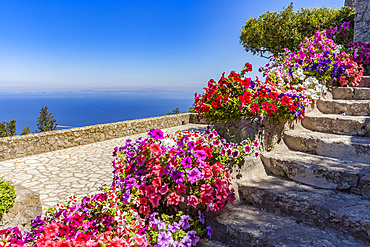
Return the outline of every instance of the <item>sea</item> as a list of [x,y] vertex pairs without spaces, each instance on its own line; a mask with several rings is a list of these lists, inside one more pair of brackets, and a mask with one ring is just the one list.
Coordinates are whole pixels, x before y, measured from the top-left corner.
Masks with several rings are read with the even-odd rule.
[[157,91],[135,92],[116,92],[112,91],[96,92],[86,91],[88,92],[58,92],[50,93],[46,92],[40,93],[0,93],[0,122],[5,121],[16,120],[16,133],[19,135],[25,127],[29,127],[32,133],[37,132],[37,118],[42,107],[47,106],[48,110],[56,120],[57,125],[57,130],[92,125],[116,122],[151,117],[163,116],[167,113],[172,113],[177,107],[181,113],[188,112],[194,101],[194,94],[186,92],[163,92]]

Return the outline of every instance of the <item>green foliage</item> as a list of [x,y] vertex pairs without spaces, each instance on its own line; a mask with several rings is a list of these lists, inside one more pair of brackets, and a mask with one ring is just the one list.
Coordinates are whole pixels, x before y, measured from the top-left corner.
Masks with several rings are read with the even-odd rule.
[[9,122],[4,122],[4,121],[0,123],[0,137],[5,137],[14,136],[16,132],[16,120],[12,120]]
[[278,56],[279,53],[283,53],[286,47],[293,52],[300,50],[299,44],[303,41],[305,37],[310,37],[314,35],[317,30],[322,30],[341,25],[345,22],[350,22],[350,27],[348,30],[348,39],[353,41],[354,21],[355,10],[346,6],[340,9],[328,8],[324,7],[320,8],[302,8],[296,12],[293,11],[293,1],[289,6],[285,8],[280,12],[267,12],[257,17],[252,17],[246,22],[241,33],[240,42],[244,47],[247,52],[252,52],[252,54],[267,58],[271,56]]
[[166,112],[167,115],[171,115],[178,114],[180,113],[179,108],[175,108],[177,109],[173,110],[173,112],[169,112],[171,113]]
[[27,127],[23,129],[21,133],[21,135],[24,135],[32,133],[31,132],[30,128],[28,127]]
[[0,215],[9,211],[10,208],[14,206],[14,203],[16,196],[14,188],[14,186],[12,185],[7,181],[2,180],[2,178],[0,178]]
[[51,131],[56,130],[57,125],[56,121],[52,115],[48,111],[47,105],[41,109],[41,110],[38,117],[37,118],[38,122],[37,125],[40,132]]

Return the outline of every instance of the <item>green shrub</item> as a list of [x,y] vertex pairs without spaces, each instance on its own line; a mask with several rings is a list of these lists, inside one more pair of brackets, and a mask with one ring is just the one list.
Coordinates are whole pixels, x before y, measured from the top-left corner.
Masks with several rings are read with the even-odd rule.
[[13,184],[12,186],[8,181],[4,181],[1,177],[0,180],[0,216],[4,213],[8,212],[10,208],[12,208],[14,205],[15,200],[16,196],[14,188]]
[[252,17],[246,21],[240,36],[240,42],[244,47],[247,52],[252,52],[253,55],[258,55],[262,57],[268,58],[272,55],[276,57],[279,53],[283,53],[285,48],[287,48],[294,53],[300,49],[299,44],[303,41],[305,37],[311,37],[319,30],[329,29],[331,27],[340,26],[345,22],[350,22],[350,27],[348,30],[348,39],[353,41],[354,20],[355,10],[346,6],[340,9],[321,7],[323,8],[302,8],[296,12],[293,11],[293,2],[290,5],[279,12],[268,12],[256,17]]

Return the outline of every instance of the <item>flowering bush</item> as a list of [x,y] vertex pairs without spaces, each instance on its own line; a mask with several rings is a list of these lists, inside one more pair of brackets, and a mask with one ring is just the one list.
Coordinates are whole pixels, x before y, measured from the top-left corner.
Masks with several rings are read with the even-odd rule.
[[21,232],[17,227],[0,230],[0,246],[77,247],[153,246],[158,247],[186,247],[195,246],[199,239],[207,234],[211,235],[210,227],[204,228],[204,218],[203,211],[219,212],[229,200],[231,203],[235,199],[233,191],[230,187],[230,174],[224,167],[227,163],[240,161],[243,154],[258,155],[255,149],[258,145],[257,141],[252,142],[244,141],[239,145],[226,143],[215,131],[208,130],[204,133],[196,132],[187,132],[164,136],[163,132],[158,129],[153,129],[148,132],[148,138],[144,139],[139,138],[135,141],[127,140],[126,145],[114,150],[113,155],[114,178],[111,187],[102,188],[102,192],[91,196],[85,197],[78,203],[76,197],[72,196],[64,203],[49,209],[45,217],[38,217],[32,221],[31,232]]
[[0,230],[0,239],[3,238],[2,242],[4,246],[36,246],[41,247],[58,246],[62,247],[75,246],[87,246],[92,247],[105,246],[109,247],[118,246],[141,246],[146,243],[145,230],[145,220],[138,216],[137,211],[121,202],[118,198],[117,192],[113,187],[108,191],[83,198],[79,204],[75,197],[71,196],[67,202],[63,205],[58,205],[56,209],[50,208],[46,217],[42,219],[39,215],[32,223],[32,231],[21,233],[17,227]]
[[148,132],[149,138],[144,140],[139,139],[134,142],[127,140],[126,145],[115,149],[114,155],[117,159],[113,162],[114,170],[114,179],[112,185],[122,192],[122,201],[137,209],[141,215],[145,216],[152,212],[176,214],[180,209],[187,213],[195,212],[200,209],[217,212],[224,208],[228,201],[234,202],[234,194],[230,187],[230,175],[223,165],[228,163],[240,161],[243,154],[252,154],[257,143],[253,144],[247,141],[240,145],[224,143],[215,131],[208,131],[203,134],[199,132],[187,132],[164,136],[162,130],[154,129]]
[[[317,31],[315,35],[310,39],[306,38],[304,42],[300,44],[300,51],[291,53],[287,48],[286,53],[279,57],[270,59],[271,63],[267,63],[265,67],[260,69],[268,79],[275,75],[276,67],[284,71],[287,77],[286,81],[300,87],[304,87],[307,91],[307,96],[313,99],[317,99],[320,93],[327,90],[327,86],[358,86],[363,74],[363,66],[352,59],[358,58],[354,51],[348,50],[341,45],[336,45],[332,39],[339,40],[343,43],[342,39],[346,37],[346,29],[350,24],[344,23],[341,27],[337,27],[321,32]],[[356,46],[352,42],[350,46]]]
[[346,22],[344,24],[339,27],[334,27],[325,30],[325,35],[336,43],[338,44],[342,44],[346,48],[346,52],[352,55],[352,57],[358,64],[362,64],[366,65],[370,63],[370,43],[366,43],[358,41],[359,42],[352,42],[354,41],[348,39],[347,34],[347,30],[345,30],[349,28],[349,24],[350,23]]
[[235,118],[239,118],[244,115],[253,116],[272,116],[276,118],[291,119],[302,118],[305,112],[305,107],[313,103],[305,94],[304,88],[294,87],[284,81],[284,74],[277,70],[270,74],[269,79],[263,84],[258,78],[254,81],[249,78],[244,77],[244,73],[251,71],[252,66],[247,62],[241,74],[235,73],[233,70],[228,77],[222,76],[220,80],[216,83],[212,78],[208,83],[208,87],[204,88],[206,92],[201,95],[195,94],[195,109],[200,117],[212,121],[225,120]]
[[[307,89],[314,89],[309,94],[312,98],[314,94],[318,94],[322,91],[325,91],[327,86],[335,85],[346,86],[358,86],[361,79],[362,79],[363,67],[352,60],[351,55],[346,53],[342,46],[337,46],[334,41],[326,37],[324,32],[317,32],[312,39],[306,38],[304,43],[301,43],[301,48],[299,52],[289,52],[289,50],[279,58],[272,58],[272,63],[268,64],[262,69],[268,78],[272,68],[279,67],[288,72],[288,76],[291,77],[290,81],[297,86],[305,87]],[[320,86],[319,87],[319,82],[324,85]]]

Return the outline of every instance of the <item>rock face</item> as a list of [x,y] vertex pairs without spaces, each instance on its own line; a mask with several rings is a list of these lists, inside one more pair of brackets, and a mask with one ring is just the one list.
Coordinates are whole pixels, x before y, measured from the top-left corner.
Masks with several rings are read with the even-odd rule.
[[[366,43],[370,43],[370,28],[369,30],[370,22],[370,1],[366,0],[356,0],[355,7],[356,11],[355,20],[354,41],[360,41]],[[370,64],[364,66],[364,76],[369,76],[370,74]]]
[[13,227],[17,226],[21,231],[29,231],[31,230],[30,226],[30,222],[38,216],[42,215],[42,208],[39,194],[24,187],[20,185],[16,185],[15,188],[16,195],[16,199],[13,207],[6,213],[2,215],[0,222],[0,229],[4,229],[9,227]]
[[260,160],[248,161],[231,168],[231,175],[237,194],[237,204],[228,208],[216,217],[208,217],[207,222],[213,229],[213,240],[221,242],[226,246],[370,246],[370,146],[369,123],[370,88],[335,88],[320,101],[321,107],[314,108],[294,129],[283,132],[281,140],[272,150],[266,149],[262,150]]

